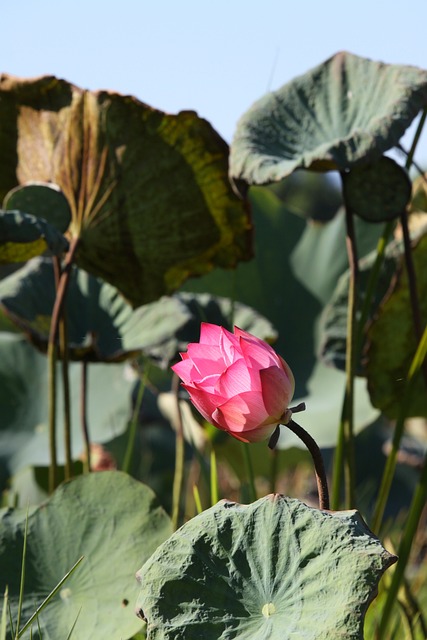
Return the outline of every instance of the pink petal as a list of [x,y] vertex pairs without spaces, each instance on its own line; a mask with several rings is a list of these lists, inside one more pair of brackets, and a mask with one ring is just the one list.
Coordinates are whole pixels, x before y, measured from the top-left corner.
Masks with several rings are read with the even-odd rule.
[[262,393],[264,402],[268,415],[277,419],[277,423],[289,405],[293,395],[294,389],[293,378],[291,381],[283,370],[273,366],[259,371],[262,387]]
[[186,358],[172,366],[171,369],[180,377],[183,382],[187,384],[191,382],[195,377],[199,377],[199,373],[195,368],[193,363],[191,359]]
[[204,344],[219,345],[220,341],[220,336],[222,327],[218,325],[203,322],[201,323],[200,340],[199,340],[200,344]]
[[225,329],[226,328],[221,327],[220,342],[219,346],[221,350],[222,356],[228,367],[240,356],[241,357],[239,345],[239,340],[232,333]]
[[[261,392],[261,382],[257,373],[255,376],[250,372],[244,360],[240,359],[229,366],[219,379],[219,387],[218,389],[222,396],[229,398],[244,392],[251,391],[254,386],[258,392]],[[252,379],[254,376],[254,382]]]
[[222,357],[220,349],[218,346],[210,345],[202,345],[195,343],[193,343],[188,346],[188,350],[187,352],[189,357],[193,362],[200,375],[201,378],[217,373],[222,373],[226,366]]
[[257,369],[266,368],[274,365],[279,366],[279,358],[273,350],[266,349],[266,343],[258,344],[260,343],[244,338],[240,338],[240,347],[243,355],[249,366],[259,368]]
[[259,442],[268,438],[272,435],[278,425],[275,423],[255,428],[255,429],[247,431],[240,433],[230,433],[233,437],[243,442],[248,443],[254,443]]
[[247,430],[251,430],[263,424],[268,417],[261,394],[249,391],[240,394],[219,405],[217,410],[213,414],[213,419],[227,431],[240,433]]
[[183,384],[184,388],[188,391],[192,402],[196,408],[207,421],[220,428],[223,428],[213,417],[217,410],[218,405],[222,403],[224,399],[218,396],[192,386]]

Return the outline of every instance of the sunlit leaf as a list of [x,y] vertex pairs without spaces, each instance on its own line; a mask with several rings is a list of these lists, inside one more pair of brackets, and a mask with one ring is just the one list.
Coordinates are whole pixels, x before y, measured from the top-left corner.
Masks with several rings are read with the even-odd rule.
[[171,640],[175,638],[218,640],[245,640],[303,638],[307,640],[363,639],[363,619],[368,605],[375,595],[377,585],[382,573],[397,559],[386,551],[368,529],[359,514],[353,511],[331,513],[310,508],[301,502],[278,495],[270,495],[250,505],[244,505],[223,501],[189,521],[162,544],[137,574],[142,586],[136,607],[147,620],[147,640]]
[[165,114],[133,98],[106,91],[89,92],[57,78],[46,76],[35,79],[21,79],[3,74],[0,81],[0,117],[3,124],[0,139],[2,170],[0,177],[0,198],[16,186],[36,181],[57,184],[67,198],[73,218],[69,230],[72,238],[80,238],[76,259],[79,266],[113,284],[136,306],[153,300],[176,289],[189,275],[205,273],[215,265],[234,267],[238,261],[250,257],[250,223],[245,205],[234,194],[228,181],[228,146],[208,123],[190,110],[174,115]]
[[396,145],[419,111],[427,105],[427,71],[409,66],[383,64],[345,52],[339,52],[328,60],[260,99],[244,114],[238,123],[231,149],[230,172],[233,179],[250,184],[264,184],[280,180],[299,168],[324,171],[335,170],[343,171],[361,162],[374,162],[387,150]]
[[[28,519],[28,529],[23,616],[23,621],[27,620],[44,598],[57,584],[80,557],[84,556],[83,561],[38,617],[43,640],[56,640],[62,637],[78,617],[74,637],[98,640],[113,638],[129,639],[142,626],[134,614],[134,603],[138,590],[134,576],[136,570],[171,533],[170,519],[158,504],[152,491],[126,474],[106,471],[83,476],[62,485],[46,503],[31,513]],[[16,619],[26,509],[17,512],[13,510],[0,510],[0,591],[2,595],[8,583],[13,619]],[[33,638],[39,639],[36,623],[33,629]],[[29,631],[23,638],[30,638]]]

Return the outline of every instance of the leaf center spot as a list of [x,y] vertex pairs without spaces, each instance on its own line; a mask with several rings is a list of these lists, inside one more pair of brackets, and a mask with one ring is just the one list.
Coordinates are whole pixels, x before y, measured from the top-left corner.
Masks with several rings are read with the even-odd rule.
[[268,618],[276,612],[276,609],[273,603],[270,602],[265,604],[262,609],[262,613],[264,617]]
[[65,601],[69,600],[72,594],[72,592],[70,588],[65,588],[61,590],[59,595],[63,601]]

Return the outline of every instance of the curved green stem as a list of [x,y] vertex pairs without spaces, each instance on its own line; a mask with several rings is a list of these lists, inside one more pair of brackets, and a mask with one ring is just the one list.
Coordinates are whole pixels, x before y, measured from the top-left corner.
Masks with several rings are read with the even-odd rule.
[[90,473],[91,469],[91,454],[89,430],[87,418],[87,398],[88,376],[88,363],[85,361],[82,362],[81,377],[81,388],[80,417],[83,439],[85,447],[85,456],[84,469],[86,473]]
[[320,449],[316,442],[309,433],[292,419],[285,425],[298,437],[299,437],[306,446],[312,457],[314,465],[319,499],[319,509],[324,510],[329,510],[329,493],[326,473]]

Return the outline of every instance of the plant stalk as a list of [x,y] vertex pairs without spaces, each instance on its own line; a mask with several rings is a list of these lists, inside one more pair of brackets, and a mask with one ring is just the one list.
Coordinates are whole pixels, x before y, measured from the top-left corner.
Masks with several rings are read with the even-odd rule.
[[82,362],[81,377],[81,387],[80,410],[80,418],[85,450],[85,458],[84,469],[85,473],[90,473],[91,469],[91,454],[90,439],[87,415],[87,399],[88,377],[88,363],[84,361]]
[[324,510],[329,510],[329,493],[326,473],[323,460],[320,449],[316,442],[309,433],[292,419],[285,425],[305,444],[311,455],[313,460],[317,485],[319,500],[319,509]]
[[180,517],[180,506],[184,477],[184,465],[185,449],[183,423],[179,395],[179,387],[180,381],[178,376],[174,373],[173,375],[172,388],[175,395],[176,401],[178,421],[177,422],[175,460],[175,469],[173,485],[172,519],[172,524],[174,532],[178,528]]

